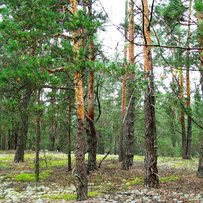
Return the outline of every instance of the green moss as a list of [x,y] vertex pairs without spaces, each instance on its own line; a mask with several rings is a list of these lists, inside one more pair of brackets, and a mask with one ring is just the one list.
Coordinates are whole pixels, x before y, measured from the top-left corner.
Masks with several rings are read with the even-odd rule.
[[0,158],[1,163],[3,161],[12,161],[13,160],[13,156],[11,155],[2,155],[1,153]]
[[58,195],[51,195],[47,196],[49,195],[43,196],[43,198],[46,198],[54,200],[59,200],[63,199],[68,201],[71,200],[75,200],[76,199],[76,195],[74,194],[62,194]]
[[0,167],[3,168],[11,168],[10,164],[13,160],[13,156],[12,155],[4,154],[0,154]]
[[96,197],[102,194],[101,192],[96,191],[92,191],[88,193],[88,197]]
[[0,162],[0,167],[7,168],[9,167],[9,163],[5,162]]
[[[35,181],[35,174],[31,173],[21,173],[23,174],[19,174],[15,176],[15,178],[17,181],[21,181],[30,182]],[[40,173],[40,179],[44,179],[50,176],[50,170],[47,170],[42,173]]]
[[[63,199],[67,201],[74,200],[77,198],[76,194],[62,194],[58,195],[45,195],[41,197],[44,198],[55,200],[61,200]],[[93,191],[88,193],[88,197],[95,197],[101,195],[101,193],[97,191]]]
[[144,156],[134,156],[133,160],[134,158],[134,161],[144,161]]
[[160,180],[161,183],[174,182],[180,180],[180,177],[178,176],[173,176],[175,175],[171,176],[161,177]]
[[126,182],[126,186],[139,185],[143,184],[144,182],[143,178],[141,177],[137,177],[131,181]]

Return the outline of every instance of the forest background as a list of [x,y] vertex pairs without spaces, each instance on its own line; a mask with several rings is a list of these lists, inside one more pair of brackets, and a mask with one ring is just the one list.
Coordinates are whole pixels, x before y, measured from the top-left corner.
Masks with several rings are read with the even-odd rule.
[[[194,157],[200,157],[199,174],[203,174],[201,143],[203,125],[202,115],[203,111],[202,38],[203,25],[202,20],[203,4],[201,0],[189,1],[174,0],[163,3],[154,1],[148,2],[144,0],[138,3],[131,0],[116,6],[124,8],[120,11],[124,17],[120,24],[112,22],[110,13],[104,8],[105,3],[98,1],[58,1],[51,0],[41,1],[37,0],[25,1],[4,0],[1,4],[0,39],[1,48],[0,53],[0,95],[0,150],[16,150],[14,162],[24,162],[24,150],[33,150],[37,153],[35,163],[37,179],[39,179],[39,150],[60,151],[68,153],[68,166],[71,171],[71,152],[76,154],[76,184],[78,199],[87,199],[87,173],[97,169],[96,155],[109,153],[118,154],[122,169],[128,170],[132,167],[134,154],[145,155],[145,186],[155,187],[159,186],[157,164],[157,156],[180,156],[184,159],[190,159]],[[100,38],[107,33],[112,36],[109,41],[105,42]],[[116,31],[120,33],[122,43],[117,43]],[[86,170],[85,154],[88,154],[88,161]],[[112,10],[116,9],[112,1]]]

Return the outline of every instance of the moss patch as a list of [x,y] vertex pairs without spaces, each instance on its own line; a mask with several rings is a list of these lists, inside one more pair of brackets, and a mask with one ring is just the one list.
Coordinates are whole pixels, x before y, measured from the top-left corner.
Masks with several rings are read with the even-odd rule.
[[[67,201],[74,200],[78,197],[77,196],[76,194],[62,194],[58,195],[45,195],[41,197],[54,200],[61,200],[63,199]],[[101,193],[97,191],[93,191],[88,193],[88,197],[96,197],[102,194],[103,193]]]
[[180,178],[181,177],[177,176],[172,175],[174,176],[161,177],[160,180],[161,183],[174,182],[180,180]]
[[[36,178],[35,174],[31,173],[21,173],[23,174],[19,174],[15,176],[15,179],[18,181],[32,182],[35,181],[35,176]],[[44,172],[40,174],[39,178],[42,179],[44,179],[50,176],[50,170],[48,170],[44,171]]]
[[130,181],[126,182],[126,186],[138,185],[142,185],[144,182],[143,177],[134,177],[136,178]]

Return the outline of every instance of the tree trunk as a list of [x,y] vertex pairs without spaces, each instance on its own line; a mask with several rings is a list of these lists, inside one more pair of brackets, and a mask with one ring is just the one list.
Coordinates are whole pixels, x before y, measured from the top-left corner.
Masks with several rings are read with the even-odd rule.
[[[84,98],[83,81],[82,74],[78,71],[76,71],[74,75],[75,95],[76,104],[77,124],[76,148],[76,162],[75,179],[75,183],[77,194],[77,199],[78,201],[87,199],[88,184],[87,177],[87,170],[85,162],[85,119]],[[78,9],[77,11],[78,1],[76,0],[70,0],[71,7],[72,11],[73,14],[77,14]],[[73,44],[73,48],[75,53],[75,58],[77,59],[78,58],[79,46],[79,42],[78,40],[74,40]],[[74,37],[78,36],[78,32],[77,30],[72,33]]]
[[[41,112],[42,111],[38,110],[36,117],[36,133],[35,150],[35,170],[36,182],[40,181],[39,180],[39,175],[40,171],[39,160],[40,144],[41,132]],[[37,92],[37,102],[38,108],[40,108],[40,88]]]
[[[186,148],[186,157],[184,158],[188,159],[191,159],[191,152],[192,136],[192,112],[191,107],[190,90],[190,78],[189,67],[187,64],[186,80],[186,84],[187,100],[187,109],[188,113],[187,118],[187,131]],[[189,53],[188,54],[189,56]]]
[[104,154],[105,152],[105,147],[104,140],[103,136],[101,132],[97,132],[98,136],[98,153],[100,154]]
[[52,90],[51,101],[50,103],[51,107],[51,123],[49,137],[50,144],[49,145],[49,149],[50,151],[54,151],[55,149],[56,134],[57,128],[56,114],[55,110],[56,102],[56,90]]
[[89,80],[88,97],[88,116],[87,120],[88,126],[87,134],[88,150],[88,171],[93,171],[97,169],[96,161],[97,147],[97,139],[96,132],[94,124],[94,72],[92,71],[90,71]]
[[30,102],[32,91],[30,88],[28,88],[23,95],[22,101],[20,103],[20,117],[19,128],[19,132],[18,137],[16,150],[14,160],[14,162],[24,162],[24,152],[26,145],[26,139],[28,131],[29,123],[28,121],[29,119],[28,107]]
[[182,137],[182,157],[183,159],[187,159],[187,138],[185,124],[185,120],[184,103],[184,80],[182,68],[181,68],[180,72],[179,91],[180,105],[180,121]]
[[71,151],[71,147],[72,149],[71,144],[72,146],[71,137],[71,130],[72,120],[71,118],[72,108],[71,104],[72,106],[71,98],[69,98],[70,104],[69,102],[68,110],[67,115],[68,113],[68,138],[67,136],[68,144],[68,171],[71,171],[72,170],[72,166]]
[[122,96],[121,113],[121,125],[119,141],[119,161],[123,161],[124,153],[123,147],[124,141],[124,132],[125,134],[124,128],[124,124],[125,124],[124,120],[126,112],[126,78],[127,60],[127,47],[128,29],[128,0],[126,0],[125,5],[125,37],[124,54],[124,73],[122,77]]
[[[126,118],[124,122],[125,122],[125,127],[124,132],[125,134],[124,139],[124,143],[123,148],[124,154],[123,158],[122,169],[127,170],[129,170],[132,165],[133,165],[134,149],[134,132],[135,112],[135,94],[134,81],[135,77],[134,70],[130,70],[132,71],[128,74],[129,81],[127,83],[127,91],[128,108]],[[131,0],[129,2],[129,42],[130,40],[129,49],[129,60],[131,67],[134,67],[134,2],[135,1]]]
[[[88,104],[87,127],[87,133],[88,153],[88,172],[93,171],[97,169],[96,161],[97,145],[97,139],[96,132],[94,124],[94,71],[92,70],[90,70],[88,88]],[[92,33],[92,35],[90,38],[90,43],[89,47],[90,53],[90,59],[93,63],[95,61],[94,44],[93,37],[94,33]],[[92,13],[92,0],[88,0],[88,15],[91,20],[93,18]]]
[[13,148],[15,151],[17,147],[17,143],[19,131],[19,122],[16,122],[12,121],[12,134],[13,142],[12,140],[13,144]]
[[[149,46],[144,46],[144,66],[145,78],[148,83],[147,86],[145,96],[145,138],[146,150],[144,163],[145,169],[145,186],[157,188],[159,185],[158,173],[157,162],[157,153],[156,132],[156,128],[155,107],[154,82],[154,76],[153,71],[152,58],[151,47]],[[148,5],[148,1],[146,0],[142,0],[143,14],[143,29],[144,41],[146,45],[150,45],[151,43],[150,28],[150,17]]]
[[76,148],[76,164],[75,181],[77,193],[77,200],[83,200],[87,199],[87,170],[85,162],[85,139],[84,135],[85,131],[84,120],[84,100],[83,95],[84,97],[83,88],[82,75],[77,71],[75,74],[74,80],[75,84],[75,96],[76,102],[77,122],[77,129]]
[[[191,157],[191,153],[192,135],[192,117],[191,119],[192,114],[191,105],[191,100],[190,93],[191,95],[190,84],[190,50],[187,50],[186,57],[186,70],[187,68],[186,75],[186,85],[187,103],[187,112],[188,110],[187,119],[187,131],[186,148],[186,159],[190,159]],[[189,11],[188,26],[187,43],[188,48],[190,45],[190,37],[191,33],[190,32],[191,12],[192,4],[192,0],[190,0],[189,3]]]

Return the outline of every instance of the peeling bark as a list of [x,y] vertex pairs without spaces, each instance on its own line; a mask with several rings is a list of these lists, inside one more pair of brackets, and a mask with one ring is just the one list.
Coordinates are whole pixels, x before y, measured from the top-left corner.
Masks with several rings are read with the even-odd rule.
[[[84,99],[83,80],[82,75],[80,71],[76,71],[74,74],[75,95],[76,108],[77,120],[77,126],[76,147],[76,154],[75,152],[76,158],[75,181],[75,185],[77,193],[77,200],[79,201],[87,199],[88,186],[87,175],[87,170],[85,162],[85,118]],[[78,58],[78,54],[80,43],[79,45],[80,42],[75,40],[73,44],[73,48],[75,53],[75,58]],[[77,12],[78,1],[76,0],[70,0],[71,7],[74,14],[78,13]],[[78,31],[75,31],[72,33],[74,38],[76,35],[77,37]]]

